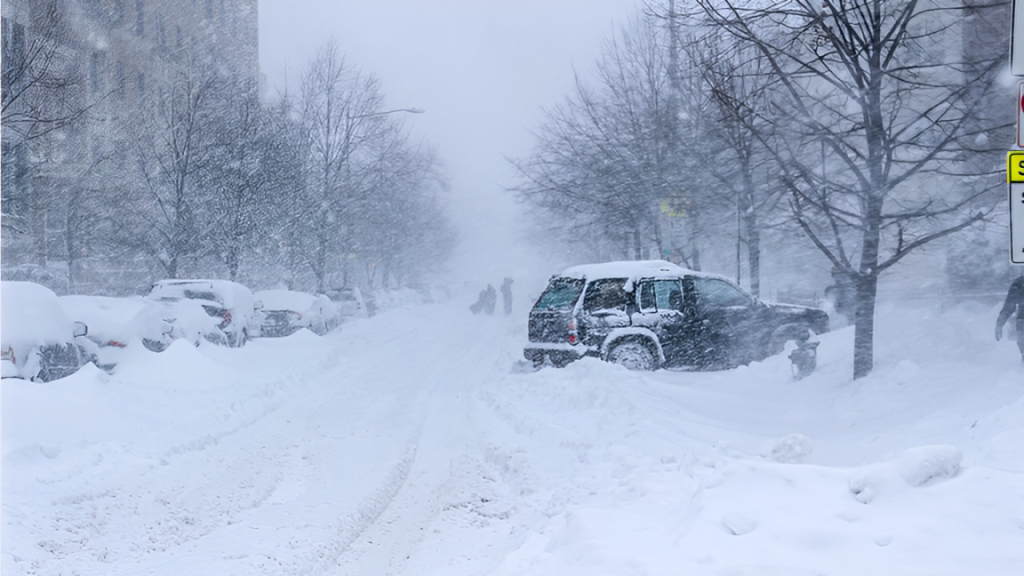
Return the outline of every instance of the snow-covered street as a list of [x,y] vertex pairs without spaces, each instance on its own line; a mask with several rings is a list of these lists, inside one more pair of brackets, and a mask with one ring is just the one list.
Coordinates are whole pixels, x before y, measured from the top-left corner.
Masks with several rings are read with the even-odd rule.
[[177,342],[161,355],[140,349],[111,376],[89,366],[68,378],[47,384],[3,380],[3,574],[317,574],[404,575],[931,574],[1017,574],[1024,563],[1024,371],[1013,343],[992,341],[993,307],[978,305],[881,305],[875,371],[867,378],[851,381],[852,328],[841,328],[823,336],[816,373],[796,382],[784,354],[732,371],[636,373],[592,359],[534,372],[517,369],[526,332],[525,306],[510,317],[471,315],[461,300],[408,306],[350,322],[322,338],[303,331],[284,339],[261,339],[237,349]]

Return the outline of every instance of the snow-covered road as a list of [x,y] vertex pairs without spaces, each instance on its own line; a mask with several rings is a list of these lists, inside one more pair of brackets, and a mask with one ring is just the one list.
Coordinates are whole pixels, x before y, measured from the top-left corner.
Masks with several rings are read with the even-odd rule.
[[817,373],[795,382],[783,356],[728,372],[639,374],[587,358],[562,370],[515,371],[525,334],[524,317],[473,316],[460,303],[407,306],[348,324],[323,338],[305,332],[283,339],[257,340],[238,350],[178,343],[160,355],[140,350],[110,376],[90,368],[50,385],[3,380],[3,574],[130,574],[577,575],[692,574],[1016,574],[1024,560],[1024,371],[1010,343],[990,343],[992,309],[968,304],[948,311],[893,309],[880,314],[877,368],[868,379],[849,381],[851,332],[840,329],[823,337]]

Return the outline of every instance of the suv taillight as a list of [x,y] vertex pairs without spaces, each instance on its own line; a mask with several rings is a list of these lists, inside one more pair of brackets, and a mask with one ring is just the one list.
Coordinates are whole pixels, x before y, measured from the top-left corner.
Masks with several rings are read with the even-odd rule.
[[578,343],[578,336],[576,328],[576,324],[575,319],[570,319],[568,326],[568,342],[574,345]]

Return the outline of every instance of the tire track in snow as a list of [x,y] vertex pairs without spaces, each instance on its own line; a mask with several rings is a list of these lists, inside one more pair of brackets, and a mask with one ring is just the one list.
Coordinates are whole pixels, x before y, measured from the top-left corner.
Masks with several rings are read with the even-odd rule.
[[504,335],[489,323],[497,319],[482,317],[481,324],[486,330],[475,332],[476,326],[470,325],[472,332],[447,334],[441,349],[459,351],[454,359],[439,353],[425,380],[431,391],[428,403],[416,432],[413,455],[397,488],[366,522],[348,535],[344,548],[320,574],[342,574],[401,573],[402,566],[425,536],[425,531],[436,517],[450,504],[450,494],[458,488],[457,470],[480,460],[478,432],[471,427],[472,396],[478,384],[494,373]]

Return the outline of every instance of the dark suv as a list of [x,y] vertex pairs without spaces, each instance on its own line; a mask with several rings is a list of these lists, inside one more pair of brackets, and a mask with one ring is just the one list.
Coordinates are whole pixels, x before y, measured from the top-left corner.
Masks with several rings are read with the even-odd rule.
[[553,277],[530,313],[528,330],[529,344],[524,350],[524,357],[538,366],[547,362],[559,367],[583,356],[594,356],[635,369],[650,370],[662,366],[714,369],[733,367],[762,359],[782,351],[787,341],[808,339],[811,332],[818,334],[829,331],[828,315],[823,310],[801,306],[765,303],[748,294],[726,278],[685,269],[665,261],[629,261],[575,266]]

